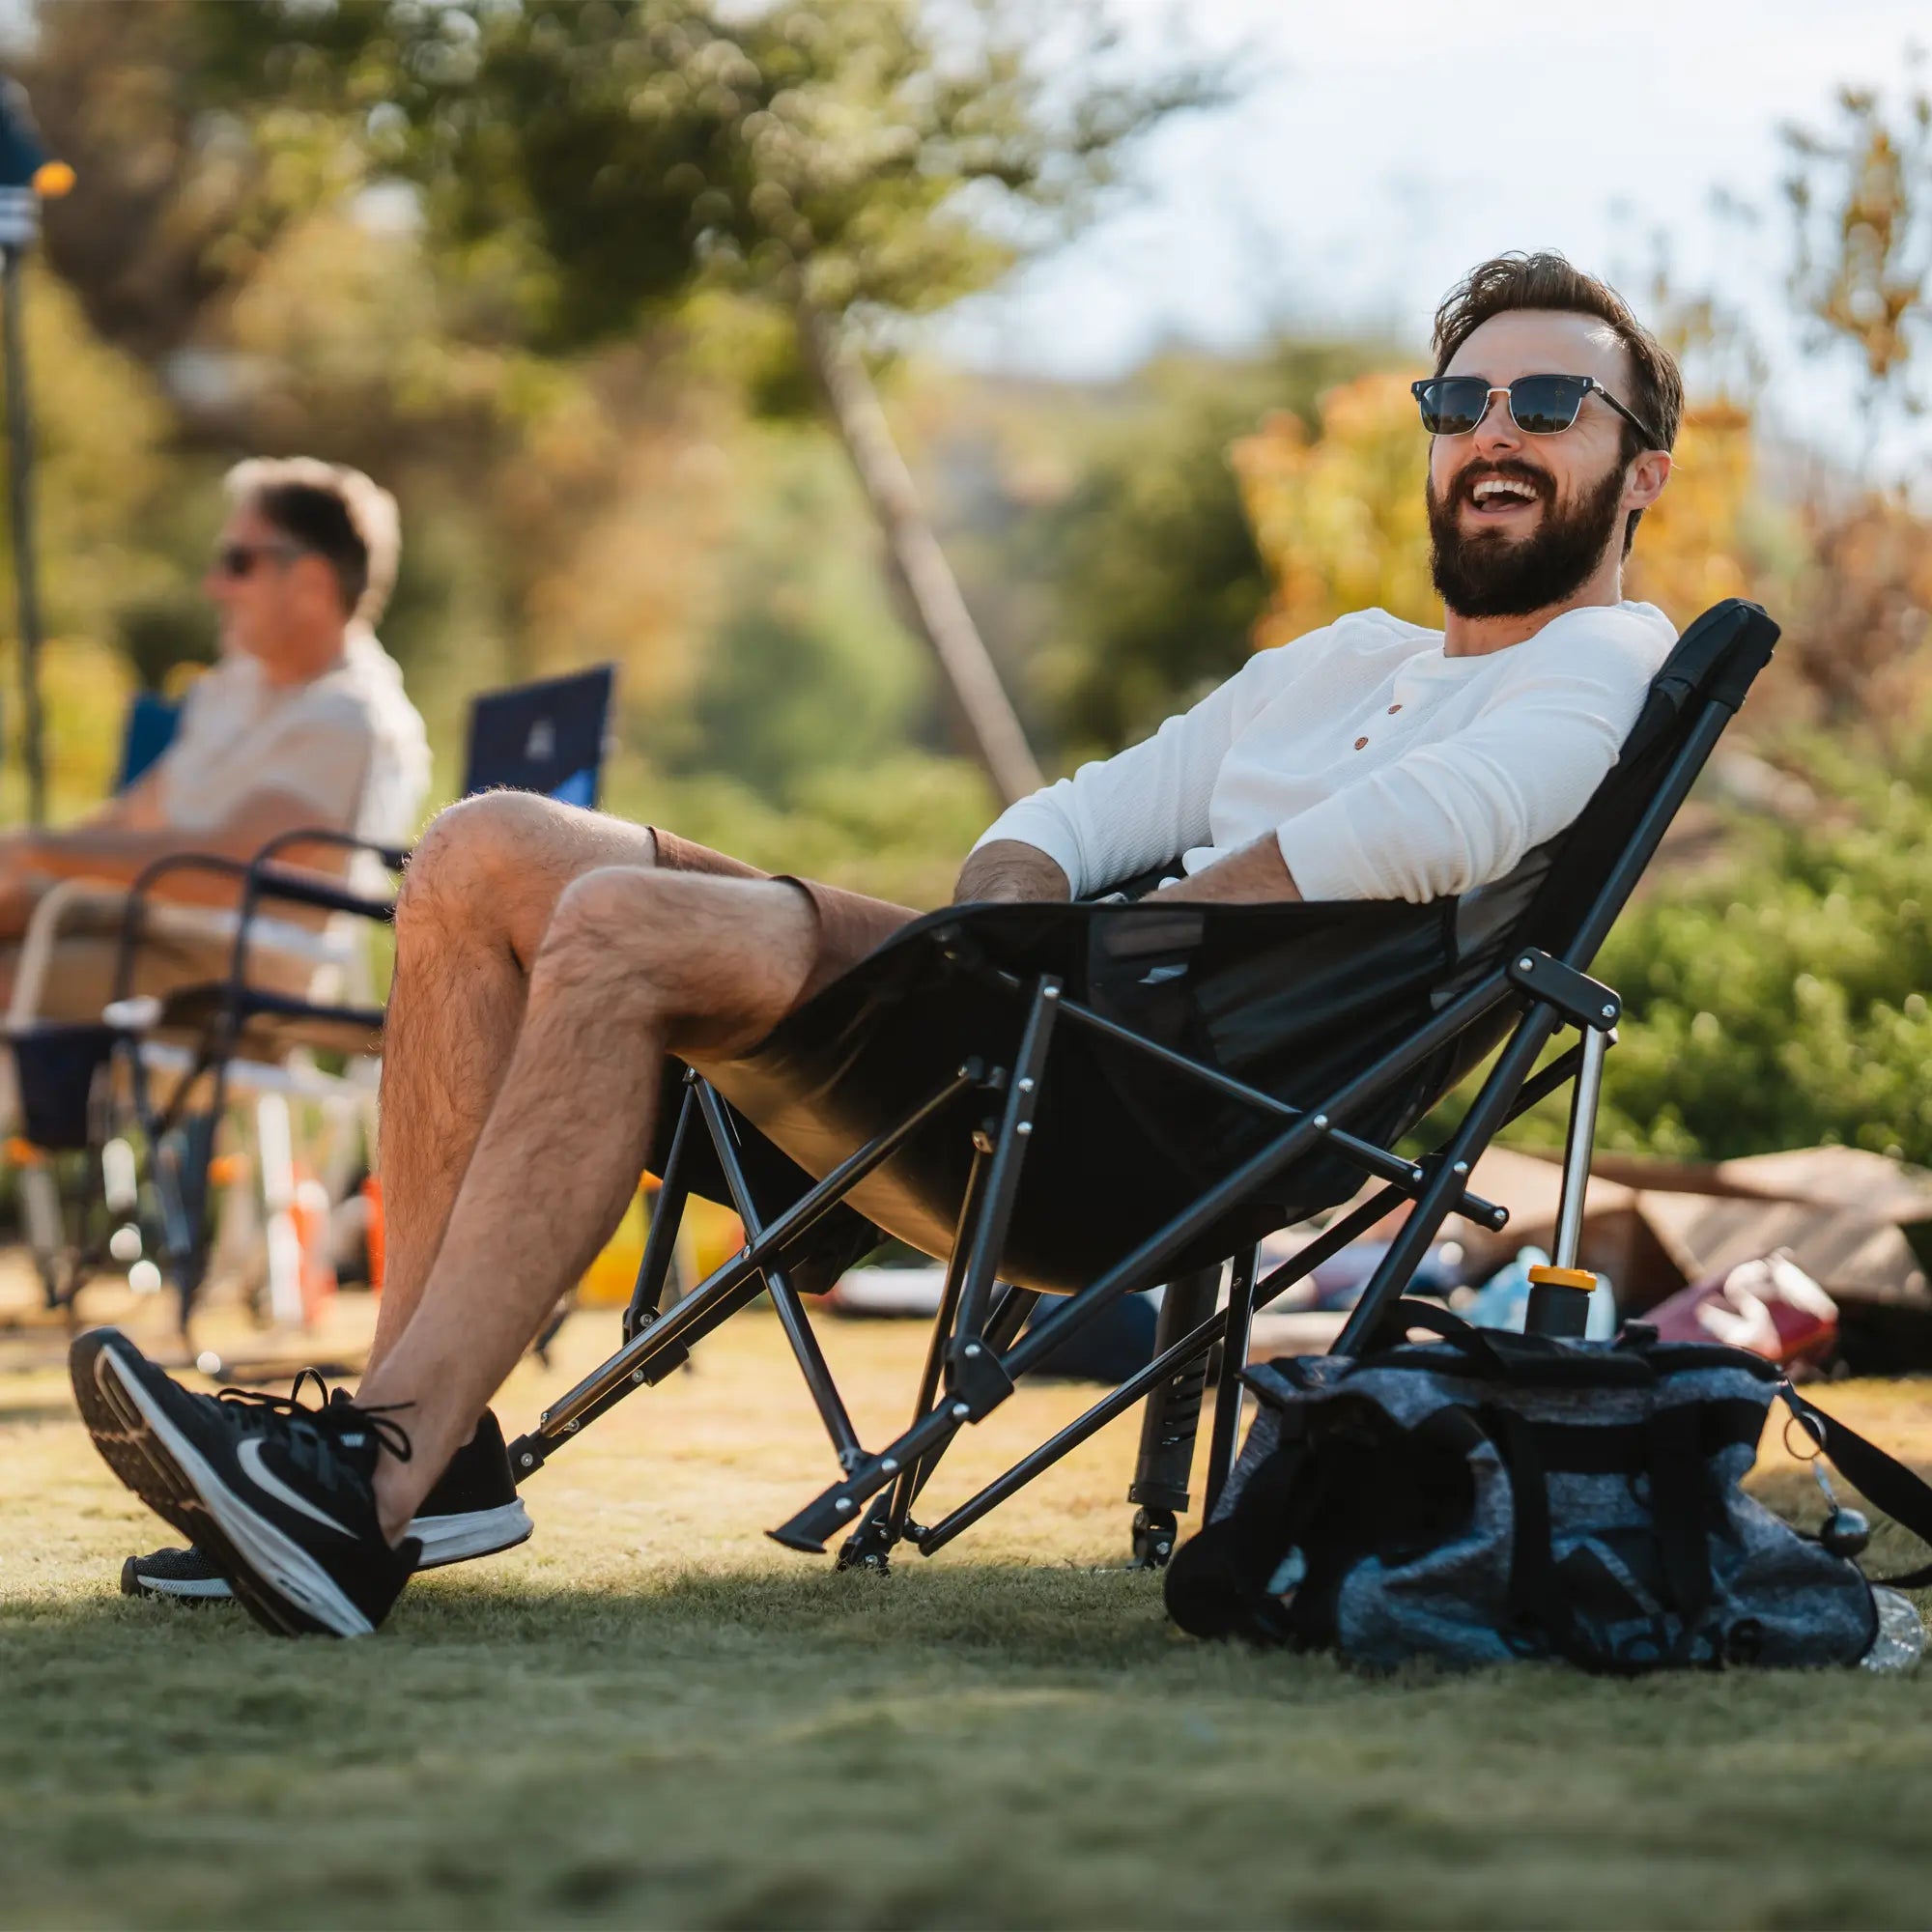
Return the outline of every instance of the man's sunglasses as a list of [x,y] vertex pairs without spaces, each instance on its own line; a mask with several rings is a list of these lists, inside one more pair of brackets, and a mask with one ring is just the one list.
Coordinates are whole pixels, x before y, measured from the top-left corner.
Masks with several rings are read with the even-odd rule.
[[1505,387],[1490,385],[1482,377],[1434,377],[1411,384],[1425,430],[1432,435],[1462,435],[1473,432],[1483,420],[1494,396],[1506,396],[1512,421],[1525,434],[1543,436],[1558,434],[1574,426],[1585,396],[1595,392],[1639,432],[1650,449],[1662,448],[1662,440],[1638,417],[1593,377],[1540,373],[1520,378]]
[[227,543],[218,547],[213,555],[213,567],[221,577],[238,582],[247,579],[261,560],[269,558],[287,563],[304,554],[300,546],[292,544],[256,544]]

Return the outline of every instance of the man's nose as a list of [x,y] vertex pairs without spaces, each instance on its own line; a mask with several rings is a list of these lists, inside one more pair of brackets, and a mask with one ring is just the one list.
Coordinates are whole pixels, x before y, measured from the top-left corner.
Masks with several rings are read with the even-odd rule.
[[1507,391],[1496,387],[1489,396],[1484,414],[1471,435],[1478,450],[1492,451],[1518,447],[1521,435],[1510,413]]

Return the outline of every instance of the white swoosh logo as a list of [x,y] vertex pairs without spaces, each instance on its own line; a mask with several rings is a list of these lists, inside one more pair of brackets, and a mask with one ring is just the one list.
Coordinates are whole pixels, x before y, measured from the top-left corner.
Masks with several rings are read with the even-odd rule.
[[263,1456],[266,1445],[262,1437],[249,1437],[241,1444],[238,1457],[251,1481],[275,1499],[353,1541],[355,1533],[343,1525],[289,1488],[264,1464]]

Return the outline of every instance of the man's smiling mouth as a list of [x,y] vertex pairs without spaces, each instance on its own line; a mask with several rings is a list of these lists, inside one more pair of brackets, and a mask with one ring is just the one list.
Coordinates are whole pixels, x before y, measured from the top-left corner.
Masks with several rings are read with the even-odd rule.
[[1464,502],[1482,519],[1500,518],[1522,512],[1541,503],[1542,492],[1528,481],[1514,477],[1488,476],[1480,479],[1461,492]]

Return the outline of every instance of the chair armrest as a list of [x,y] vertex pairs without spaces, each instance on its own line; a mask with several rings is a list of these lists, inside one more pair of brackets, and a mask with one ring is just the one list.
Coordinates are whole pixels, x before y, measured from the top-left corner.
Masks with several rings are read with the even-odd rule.
[[4,1023],[10,1031],[37,1019],[53,951],[71,915],[88,911],[119,914],[125,919],[129,901],[129,888],[121,884],[76,877],[59,880],[41,896],[31,915],[24,934]]
[[276,863],[281,852],[299,845],[322,845],[345,852],[374,854],[389,871],[401,872],[409,855],[406,849],[330,829],[297,829],[274,837],[259,849],[246,866],[228,982],[232,1009],[243,985],[254,922],[263,899],[301,905],[383,923],[394,922],[394,898],[373,898],[327,878]]
[[117,1003],[126,999],[131,991],[133,963],[152,913],[149,900],[155,883],[172,872],[193,870],[246,881],[248,868],[245,863],[219,854],[182,852],[161,856],[140,871],[126,891],[126,908],[113,984],[113,999]]
[[320,827],[277,835],[246,862],[213,853],[183,852],[164,855],[144,868],[126,891],[127,909],[113,988],[115,1002],[125,1001],[131,991],[133,962],[150,921],[159,914],[168,926],[177,926],[182,908],[156,908],[149,903],[155,884],[174,872],[191,870],[233,878],[242,884],[241,899],[237,911],[194,909],[200,916],[194,928],[201,935],[234,939],[229,978],[232,988],[242,984],[251,940],[250,928],[265,898],[387,923],[393,918],[393,902],[360,895],[330,880],[272,863],[279,852],[299,844],[320,844],[345,850],[373,852],[390,870],[400,870],[407,854],[401,849]]

